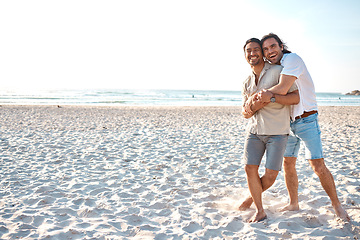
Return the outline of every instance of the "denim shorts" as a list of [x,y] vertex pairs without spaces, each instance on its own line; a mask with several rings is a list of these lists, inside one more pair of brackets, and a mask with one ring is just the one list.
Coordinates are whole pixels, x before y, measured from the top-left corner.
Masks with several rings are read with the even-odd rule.
[[249,133],[247,133],[244,149],[244,163],[250,165],[260,165],[263,156],[266,151],[266,161],[265,168],[280,171],[281,169],[282,163],[288,137],[288,135],[260,135]]
[[323,152],[321,138],[321,133],[320,128],[318,122],[318,112],[305,118],[301,118],[291,122],[290,124],[291,132],[289,136],[284,157],[297,157],[299,152],[300,147],[300,143],[302,140],[305,144],[305,158],[309,160],[314,159],[318,159],[323,158]]

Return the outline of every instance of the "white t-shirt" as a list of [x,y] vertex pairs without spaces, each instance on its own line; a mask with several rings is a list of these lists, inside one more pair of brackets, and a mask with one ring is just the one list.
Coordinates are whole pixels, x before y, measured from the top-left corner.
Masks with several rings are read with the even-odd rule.
[[300,97],[300,102],[296,105],[292,105],[292,109],[291,114],[292,119],[295,120],[295,117],[302,115],[305,112],[313,111],[314,110],[318,110],[317,104],[314,84],[312,79],[307,69],[305,64],[301,58],[297,54],[293,53],[288,53],[283,55],[283,57],[280,62],[283,67],[281,74],[293,76],[297,78],[295,82],[298,88]]

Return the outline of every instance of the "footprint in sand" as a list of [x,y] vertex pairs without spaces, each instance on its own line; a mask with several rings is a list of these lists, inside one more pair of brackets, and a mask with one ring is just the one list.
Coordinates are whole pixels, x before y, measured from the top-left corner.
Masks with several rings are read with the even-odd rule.
[[201,229],[202,227],[197,223],[192,221],[189,223],[185,224],[185,227],[181,228],[185,231],[189,233],[192,233]]
[[318,218],[314,216],[309,216],[304,219],[305,223],[309,226],[306,227],[313,228],[314,228],[322,226],[324,224],[321,224]]

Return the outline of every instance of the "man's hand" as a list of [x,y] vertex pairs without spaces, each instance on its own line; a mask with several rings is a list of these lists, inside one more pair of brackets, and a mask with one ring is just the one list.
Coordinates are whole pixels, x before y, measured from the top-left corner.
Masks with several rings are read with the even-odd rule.
[[274,94],[268,90],[262,90],[262,91],[258,93],[258,97],[259,101],[263,102],[264,103],[270,103],[270,98],[274,96]]
[[251,110],[252,102],[253,102],[251,97],[243,106],[243,111],[242,113],[245,118],[249,118],[256,112],[253,112],[252,108]]
[[[249,118],[253,116],[256,112],[268,104],[266,101],[266,103],[261,101],[260,98],[260,93],[255,93],[257,94],[253,94],[246,102],[243,107],[243,114],[245,118]],[[270,103],[270,100],[269,101]]]

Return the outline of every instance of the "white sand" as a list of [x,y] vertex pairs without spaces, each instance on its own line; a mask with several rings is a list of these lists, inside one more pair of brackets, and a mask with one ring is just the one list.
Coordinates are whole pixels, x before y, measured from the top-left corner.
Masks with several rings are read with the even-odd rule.
[[1,106],[0,111],[0,151],[0,239],[231,239],[358,239],[360,227],[360,139],[359,135],[360,107],[320,107],[320,122],[327,165],[334,177],[340,199],[352,219],[352,223],[344,223],[336,218],[329,199],[302,153],[297,164],[300,182],[299,189],[301,211],[279,213],[278,209],[286,205],[288,198],[282,172],[272,188],[264,193],[264,204],[268,217],[264,222],[250,224],[246,222],[254,212],[254,207],[244,213],[236,210],[241,201],[249,194],[245,174],[241,160],[243,152],[245,122],[237,107],[75,107],[67,106],[60,108],[53,106]]

